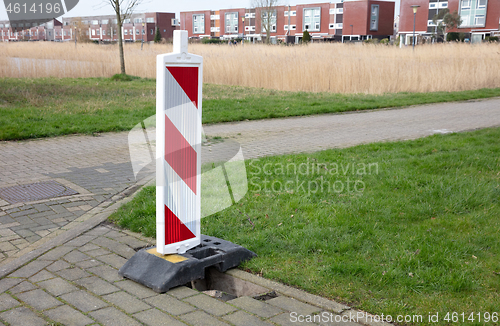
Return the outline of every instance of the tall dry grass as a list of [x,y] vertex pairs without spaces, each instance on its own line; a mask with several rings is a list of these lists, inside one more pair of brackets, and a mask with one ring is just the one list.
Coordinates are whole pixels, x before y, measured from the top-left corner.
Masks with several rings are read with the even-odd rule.
[[[447,44],[420,46],[415,49],[376,45],[316,44],[289,47],[257,45],[230,46],[192,44],[189,52],[204,56],[204,81],[208,83],[268,88],[280,90],[347,93],[371,93],[453,91],[500,87],[500,46],[495,44],[472,45],[466,44]],[[79,44],[76,48],[73,43],[38,43],[0,43],[0,77],[108,77],[119,72],[118,48],[114,45]],[[126,44],[125,51],[127,74],[151,78],[155,78],[155,58],[157,54],[171,52],[171,45],[144,45],[144,50],[140,51],[140,44]]]

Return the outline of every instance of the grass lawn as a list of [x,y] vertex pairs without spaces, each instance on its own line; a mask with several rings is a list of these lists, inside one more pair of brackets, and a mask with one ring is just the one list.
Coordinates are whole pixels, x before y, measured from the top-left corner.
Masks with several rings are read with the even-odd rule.
[[[424,325],[436,325],[427,321],[428,314],[439,312],[441,325],[453,324],[443,320],[447,312],[469,313],[500,312],[500,141],[500,127],[472,132],[434,136],[411,141],[371,144],[344,149],[328,150],[311,154],[279,156],[246,161],[250,190],[239,203],[202,220],[202,232],[240,244],[257,253],[258,257],[244,264],[242,268],[319,295],[341,301],[372,313],[397,315],[420,314],[424,316]],[[155,233],[155,187],[143,189],[135,200],[123,207],[110,218],[120,225],[153,237]],[[479,323],[476,315],[475,325],[484,325],[484,318]],[[294,173],[294,163],[299,169]]]
[[[54,136],[81,133],[89,134],[103,132],[130,130],[134,126],[155,113],[155,80],[145,79],[138,79],[128,82],[122,82],[104,78],[72,79],[43,78],[37,79],[26,79],[0,78],[0,140],[12,140]],[[448,93],[403,93],[379,95],[368,95],[362,94],[346,95],[327,93],[288,92],[251,88],[204,84],[203,123],[211,123],[318,114],[392,107],[399,107],[420,104],[455,101],[500,96],[500,88]]]

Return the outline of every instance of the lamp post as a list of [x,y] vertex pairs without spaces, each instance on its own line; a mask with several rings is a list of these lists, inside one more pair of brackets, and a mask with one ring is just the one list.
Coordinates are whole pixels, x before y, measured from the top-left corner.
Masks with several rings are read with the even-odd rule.
[[350,25],[351,29],[351,35],[350,38],[352,42],[353,34],[353,25],[352,24]]
[[141,39],[141,51],[143,50],[144,38],[144,28],[145,24],[143,22],[142,24]]
[[416,19],[416,15],[417,11],[420,6],[418,5],[412,5],[411,8],[412,6],[414,16],[413,33],[413,49],[414,51],[416,41],[415,38],[415,29]]
[[[245,15],[243,15],[242,20],[243,24],[242,39],[242,46],[244,46],[245,36],[245,30],[246,24],[245,19]],[[246,14],[246,9],[245,12]]]
[[75,34],[74,32],[75,44],[75,49],[77,46],[77,26],[74,26]]

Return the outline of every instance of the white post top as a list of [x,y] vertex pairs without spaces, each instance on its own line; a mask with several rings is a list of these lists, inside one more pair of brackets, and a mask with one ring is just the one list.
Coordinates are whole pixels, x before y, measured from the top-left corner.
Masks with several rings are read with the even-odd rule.
[[185,30],[174,30],[173,43],[173,53],[183,53],[187,54],[188,52],[188,32]]

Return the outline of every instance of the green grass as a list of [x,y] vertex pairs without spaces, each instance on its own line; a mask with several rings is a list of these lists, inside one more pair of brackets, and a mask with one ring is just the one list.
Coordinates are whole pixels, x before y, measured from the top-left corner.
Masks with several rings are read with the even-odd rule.
[[[155,113],[155,80],[134,78],[118,75],[112,78],[64,79],[49,78],[33,79],[20,79],[6,78],[0,79],[0,140],[13,140],[64,135],[79,133],[90,134],[103,132],[126,131]],[[377,95],[354,94],[348,95],[325,93],[286,92],[262,89],[204,84],[203,123],[212,123],[306,115],[362,110],[464,100],[500,96],[500,88],[448,93],[404,93]]]
[[[412,141],[372,144],[308,154],[270,157],[246,162],[249,181],[249,192],[239,203],[202,220],[202,232],[240,244],[257,253],[258,257],[244,264],[242,268],[319,295],[334,299],[373,313],[390,315],[423,314],[425,322],[429,313],[439,312],[441,319],[438,325],[452,324],[443,321],[446,312],[500,312],[500,206],[500,127],[458,134],[438,135]],[[121,226],[153,236],[155,231],[155,188],[144,189],[137,198],[113,215],[112,219]],[[288,164],[310,164],[309,175],[304,175],[306,165],[296,175]],[[364,191],[353,191],[353,181],[363,181]],[[319,186],[322,179],[324,191],[308,192],[315,189],[315,180]],[[345,188],[350,181],[351,191],[340,191],[341,182]],[[336,190],[327,190],[326,181],[336,185]],[[352,175],[352,167],[344,174],[346,167],[354,162],[356,169]],[[322,166],[311,173],[313,163]]]

